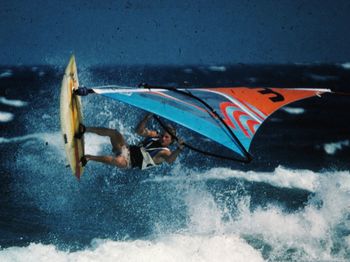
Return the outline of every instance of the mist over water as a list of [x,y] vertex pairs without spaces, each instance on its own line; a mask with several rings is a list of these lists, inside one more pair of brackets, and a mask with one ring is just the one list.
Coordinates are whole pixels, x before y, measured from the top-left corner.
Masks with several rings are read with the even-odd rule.
[[[27,68],[0,68],[0,116],[11,114],[12,118],[0,118],[1,132],[0,138],[1,162],[0,187],[0,261],[45,261],[49,259],[56,261],[262,261],[350,260],[350,234],[349,225],[350,163],[348,98],[332,95],[298,102],[272,115],[259,130],[250,149],[254,157],[252,164],[243,165],[223,160],[209,158],[186,150],[173,166],[166,165],[144,172],[136,170],[125,171],[95,163],[89,163],[79,183],[72,175],[65,158],[59,123],[59,88],[63,69],[47,67]],[[170,84],[188,81],[193,85],[220,86],[236,85],[314,87],[331,88],[346,92],[350,71],[345,67],[335,65],[268,67],[260,66],[219,66],[208,67],[161,68],[149,67],[109,67],[85,69],[80,72],[80,82],[88,86],[116,83],[135,85],[140,82]],[[132,129],[144,112],[97,96],[88,96],[82,100],[86,125],[116,128],[122,132],[131,145],[139,140]],[[86,153],[111,154],[111,148],[106,138],[86,134]],[[180,134],[196,142],[196,135],[178,126]]]

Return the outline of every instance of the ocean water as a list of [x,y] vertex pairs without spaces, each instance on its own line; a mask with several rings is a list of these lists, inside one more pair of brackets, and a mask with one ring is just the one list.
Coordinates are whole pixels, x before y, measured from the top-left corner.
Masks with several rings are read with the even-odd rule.
[[[133,261],[350,261],[350,96],[330,94],[294,103],[275,113],[262,125],[255,137],[250,150],[255,159],[248,165],[204,156],[186,149],[173,166],[165,165],[143,172],[138,170],[126,171],[96,163],[89,163],[79,183],[67,167],[59,123],[59,89],[64,68],[51,66],[0,66],[0,261]],[[102,66],[79,69],[80,83],[87,86],[114,84],[134,86],[142,82],[163,85],[222,86],[265,86],[329,88],[338,92],[350,92],[350,70],[348,64],[240,65],[185,66]],[[83,98],[85,124],[119,129],[131,144],[140,139],[132,131],[144,111],[98,96],[93,95]],[[86,152],[93,154],[111,154],[111,148],[106,138],[86,134]],[[195,144],[197,136],[179,126],[179,134]],[[205,141],[203,148],[216,148],[210,141]]]

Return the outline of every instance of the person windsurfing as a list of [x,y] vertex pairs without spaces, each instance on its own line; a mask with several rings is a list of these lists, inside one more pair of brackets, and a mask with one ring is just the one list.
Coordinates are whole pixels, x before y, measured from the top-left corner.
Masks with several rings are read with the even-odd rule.
[[119,167],[120,168],[136,168],[144,169],[158,165],[166,162],[170,164],[174,162],[184,147],[184,142],[180,139],[177,140],[178,146],[173,152],[168,147],[176,141],[176,130],[171,125],[167,125],[165,130],[160,134],[154,130],[149,130],[146,126],[148,122],[153,115],[152,114],[148,114],[140,121],[136,128],[136,133],[145,138],[141,144],[137,145],[128,145],[123,136],[118,130],[100,127],[85,127],[84,125],[80,125],[79,133],[75,136],[78,138],[82,136],[85,132],[90,132],[102,136],[109,136],[115,155],[103,156],[85,155],[81,160],[84,166],[90,160]]

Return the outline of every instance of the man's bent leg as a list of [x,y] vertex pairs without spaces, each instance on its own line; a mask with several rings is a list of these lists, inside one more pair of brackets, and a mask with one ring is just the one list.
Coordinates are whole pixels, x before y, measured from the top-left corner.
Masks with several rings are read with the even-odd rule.
[[110,138],[111,143],[113,147],[113,149],[116,149],[117,151],[121,151],[123,146],[126,145],[125,139],[124,138],[120,132],[114,129],[105,128],[101,127],[86,127],[86,130],[87,132],[91,132],[101,136],[109,136]]
[[128,163],[126,159],[122,156],[116,156],[118,157],[110,156],[101,156],[85,155],[85,159],[88,161],[92,160],[93,161],[100,162],[102,163],[116,166],[120,168],[126,168],[128,167]]

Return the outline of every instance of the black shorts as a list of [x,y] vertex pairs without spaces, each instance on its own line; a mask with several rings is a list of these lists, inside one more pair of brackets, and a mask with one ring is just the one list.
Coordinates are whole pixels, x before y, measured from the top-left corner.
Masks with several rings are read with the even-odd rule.
[[137,167],[141,169],[142,168],[143,156],[142,154],[139,146],[131,146],[129,147],[130,155],[131,167]]

